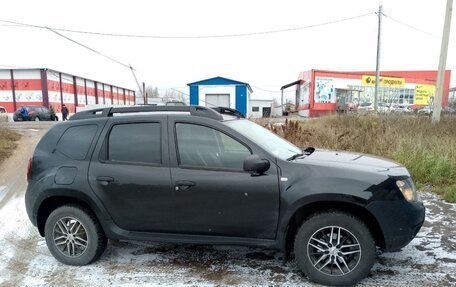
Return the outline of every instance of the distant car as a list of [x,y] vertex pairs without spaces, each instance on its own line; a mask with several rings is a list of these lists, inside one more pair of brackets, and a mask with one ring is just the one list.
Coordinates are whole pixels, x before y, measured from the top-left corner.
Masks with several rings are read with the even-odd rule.
[[374,107],[373,103],[365,102],[364,103],[360,103],[358,107],[358,111],[365,112],[367,112],[374,111]]
[[406,104],[395,104],[390,108],[391,112],[402,113],[408,113],[413,111],[410,105]]
[[[51,111],[46,107],[42,106],[22,106],[16,110],[13,116],[13,120],[16,121],[22,121],[26,120],[35,121],[52,121],[53,119]],[[21,113],[21,109],[24,108],[28,111],[29,118],[28,119],[24,119],[22,114]]]
[[383,113],[387,113],[391,112],[391,106],[390,108],[389,104],[383,103],[378,103],[378,112]]
[[187,105],[183,102],[177,101],[168,101],[167,103],[166,101],[164,105],[167,106],[185,106]]
[[425,107],[418,109],[417,113],[420,115],[431,115],[433,110],[434,109],[429,106],[425,106]]
[[165,102],[160,102],[149,104],[147,105],[158,106],[187,106],[184,102],[176,101],[169,101]]

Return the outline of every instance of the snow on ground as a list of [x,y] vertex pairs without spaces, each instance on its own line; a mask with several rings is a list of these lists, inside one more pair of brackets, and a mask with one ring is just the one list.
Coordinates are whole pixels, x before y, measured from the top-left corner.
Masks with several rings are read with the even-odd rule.
[[[162,244],[145,242],[110,241],[107,249],[100,260],[88,266],[80,267],[65,266],[57,262],[50,254],[43,239],[29,221],[25,211],[23,196],[10,199],[0,210],[0,286],[40,286],[57,285],[80,286],[86,285],[95,286],[117,285],[128,286],[146,285],[201,286],[314,286],[298,270],[294,260],[282,266],[281,254],[261,249],[238,247],[221,247]],[[423,193],[422,197],[427,208],[426,222],[416,238],[400,252],[381,254],[371,273],[367,279],[361,282],[360,286],[443,286],[456,285],[456,205],[443,202],[435,194]]]

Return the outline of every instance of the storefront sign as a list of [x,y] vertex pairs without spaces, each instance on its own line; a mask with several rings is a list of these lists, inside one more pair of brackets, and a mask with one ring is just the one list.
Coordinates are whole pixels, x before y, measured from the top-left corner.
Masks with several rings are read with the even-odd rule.
[[435,94],[435,86],[433,85],[420,84],[416,84],[415,89],[414,104],[417,105],[428,105],[432,102],[431,101]]
[[[380,77],[380,86],[385,87],[404,87],[405,85],[405,80],[404,78],[386,77]],[[361,82],[363,86],[375,86],[376,77],[374,76],[362,75],[362,80]]]
[[316,77],[315,80],[315,98],[314,96],[315,103],[335,103],[336,101],[335,90],[333,80],[332,78],[328,78]]

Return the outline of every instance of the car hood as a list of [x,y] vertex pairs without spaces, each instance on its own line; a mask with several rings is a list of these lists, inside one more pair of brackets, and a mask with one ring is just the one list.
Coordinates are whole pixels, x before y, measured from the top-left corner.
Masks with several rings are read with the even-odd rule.
[[402,165],[387,159],[371,155],[341,151],[330,150],[316,149],[313,153],[298,161],[312,161],[332,163],[339,164],[346,164],[359,166],[363,166],[375,168],[381,170],[387,170],[391,168],[401,167]]

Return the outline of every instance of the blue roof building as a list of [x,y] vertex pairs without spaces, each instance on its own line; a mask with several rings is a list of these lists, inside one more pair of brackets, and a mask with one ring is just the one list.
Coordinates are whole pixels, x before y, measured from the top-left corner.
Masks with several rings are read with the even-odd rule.
[[249,116],[249,101],[251,97],[252,89],[248,83],[237,81],[222,77],[215,77],[187,84],[189,87],[190,101],[190,105],[197,105],[209,107],[229,107],[237,110],[247,117]]

